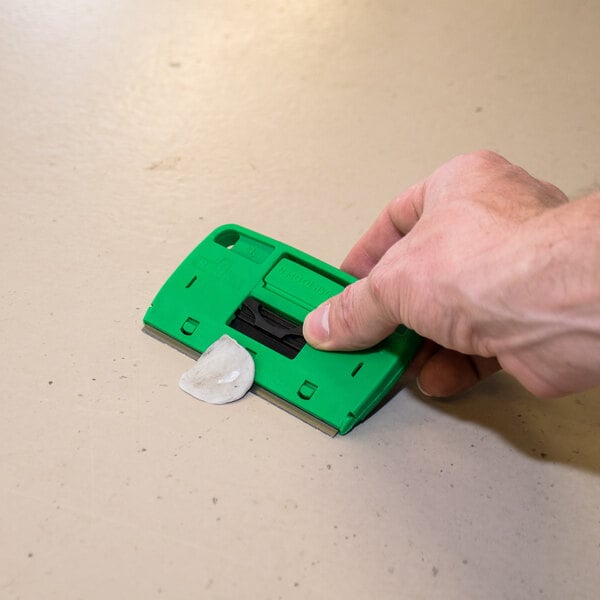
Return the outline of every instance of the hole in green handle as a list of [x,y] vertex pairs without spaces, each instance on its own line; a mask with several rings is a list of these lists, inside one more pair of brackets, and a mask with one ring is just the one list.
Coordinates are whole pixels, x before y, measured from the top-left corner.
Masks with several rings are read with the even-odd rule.
[[239,240],[240,236],[239,232],[232,230],[226,230],[217,235],[215,240],[218,244],[230,250],[232,249]]
[[354,369],[351,374],[351,377],[355,377],[362,367],[363,367],[364,363],[362,362],[360,363],[358,363],[358,364]]

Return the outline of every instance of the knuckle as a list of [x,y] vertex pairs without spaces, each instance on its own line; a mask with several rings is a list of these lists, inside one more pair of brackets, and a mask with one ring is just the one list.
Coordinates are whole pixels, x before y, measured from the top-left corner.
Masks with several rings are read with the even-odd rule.
[[469,155],[473,161],[479,163],[483,165],[496,164],[505,164],[508,162],[502,156],[495,152],[491,150],[483,149],[485,150],[479,150],[474,152]]
[[556,206],[568,202],[568,197],[555,185],[549,182],[540,179],[541,186],[545,194],[545,198],[548,204]]
[[354,284],[351,284],[344,289],[339,296],[336,304],[335,319],[336,325],[341,331],[348,332],[352,332],[356,330],[358,323],[356,308],[356,289]]
[[470,171],[476,171],[489,169],[493,167],[510,164],[507,160],[497,153],[490,150],[479,150],[460,156],[459,158],[463,164],[464,167]]
[[397,288],[399,284],[399,279],[394,286],[390,286],[390,274],[388,270],[379,268],[375,268],[370,273],[367,280],[369,295],[376,307],[378,313],[383,321],[392,322],[397,322],[395,306],[395,294],[390,293]]
[[367,278],[370,295],[374,300],[378,306],[385,305],[387,300],[386,289],[387,288],[386,281],[387,278],[381,269],[373,269]]
[[510,170],[512,164],[497,153],[490,150],[481,150],[457,156],[439,168],[434,175],[439,185],[440,194],[447,200],[454,199],[462,197],[456,191],[464,188],[468,190],[485,185],[492,179]]

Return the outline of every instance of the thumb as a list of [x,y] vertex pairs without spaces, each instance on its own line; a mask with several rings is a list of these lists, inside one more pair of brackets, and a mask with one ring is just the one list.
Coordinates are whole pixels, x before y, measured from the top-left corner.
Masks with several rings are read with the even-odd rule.
[[381,287],[374,286],[373,271],[371,275],[346,287],[342,293],[331,298],[306,316],[303,328],[303,335],[310,345],[322,350],[356,350],[371,347],[392,333],[399,323],[395,319],[387,308],[386,297]]

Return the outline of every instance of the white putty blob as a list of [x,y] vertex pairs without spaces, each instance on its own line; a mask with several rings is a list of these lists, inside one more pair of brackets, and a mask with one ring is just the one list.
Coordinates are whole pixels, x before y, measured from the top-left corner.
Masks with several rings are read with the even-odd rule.
[[212,404],[225,404],[239,399],[247,393],[254,381],[255,367],[254,362],[249,352],[229,336],[224,335],[216,341],[199,357],[194,366],[182,375],[179,382],[179,387],[196,398]]

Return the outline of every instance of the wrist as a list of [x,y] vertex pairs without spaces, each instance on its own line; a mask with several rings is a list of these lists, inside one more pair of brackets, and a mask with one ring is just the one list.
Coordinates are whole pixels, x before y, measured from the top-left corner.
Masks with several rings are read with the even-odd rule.
[[[497,323],[488,329],[485,342],[503,365],[523,382],[529,381],[529,389],[543,395],[556,395],[600,384],[600,282],[600,195],[594,195],[544,212],[524,223],[515,234],[505,249],[503,259],[506,264],[498,283],[502,286],[496,293],[492,313],[497,315]],[[487,299],[494,301],[492,292]]]

